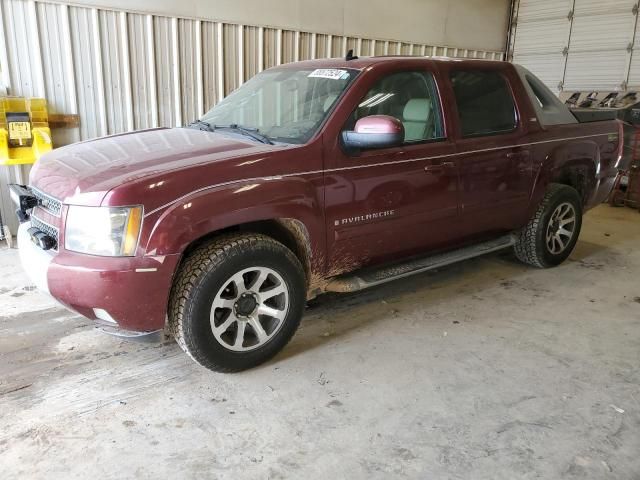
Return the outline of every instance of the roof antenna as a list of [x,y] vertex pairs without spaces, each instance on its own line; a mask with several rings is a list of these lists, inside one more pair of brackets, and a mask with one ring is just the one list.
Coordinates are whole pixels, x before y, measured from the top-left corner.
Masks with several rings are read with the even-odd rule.
[[347,61],[356,60],[358,59],[358,56],[355,56],[353,55],[354,51],[353,49],[350,49],[347,53],[345,60]]

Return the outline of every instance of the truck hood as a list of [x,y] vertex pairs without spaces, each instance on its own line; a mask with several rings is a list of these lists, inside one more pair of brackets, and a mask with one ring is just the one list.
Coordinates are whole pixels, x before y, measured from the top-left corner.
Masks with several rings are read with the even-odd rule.
[[165,174],[169,172],[201,164],[258,154],[279,148],[257,143],[252,140],[237,139],[221,134],[184,128],[166,129],[162,128],[106,137],[74,144],[56,149],[42,157],[35,165],[30,174],[30,185],[68,204],[89,205],[99,205],[109,191],[118,186],[146,177]]

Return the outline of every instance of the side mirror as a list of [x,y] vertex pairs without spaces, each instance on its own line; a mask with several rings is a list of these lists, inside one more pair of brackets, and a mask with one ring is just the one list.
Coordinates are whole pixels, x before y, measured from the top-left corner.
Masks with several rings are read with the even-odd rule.
[[353,131],[343,131],[342,136],[343,144],[348,150],[355,151],[362,149],[387,148],[397,146],[402,144],[404,140],[404,125],[396,118],[385,115],[372,115],[359,119],[356,123]]

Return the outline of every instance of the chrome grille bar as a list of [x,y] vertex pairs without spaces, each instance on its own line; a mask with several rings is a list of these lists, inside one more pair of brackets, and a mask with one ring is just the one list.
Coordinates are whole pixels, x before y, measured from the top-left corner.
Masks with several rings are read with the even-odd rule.
[[30,189],[33,194],[38,200],[39,204],[43,209],[57,217],[61,217],[62,206],[62,202],[48,195],[33,187],[30,187]]

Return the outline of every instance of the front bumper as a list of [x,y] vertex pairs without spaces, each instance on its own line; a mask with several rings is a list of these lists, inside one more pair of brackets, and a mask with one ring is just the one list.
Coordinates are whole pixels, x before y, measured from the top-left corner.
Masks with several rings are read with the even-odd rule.
[[167,312],[167,306],[173,275],[180,259],[179,255],[133,257],[102,257],[73,253],[62,249],[58,252],[44,251],[32,242],[27,232],[30,222],[21,223],[18,233],[18,249],[23,268],[36,286],[70,309],[103,325],[106,332],[128,337],[135,337],[142,333],[154,332],[164,328]]
[[31,241],[31,237],[27,231],[31,226],[29,222],[25,222],[20,224],[17,235],[17,240],[20,260],[23,268],[34,285],[42,292],[49,293],[47,278],[47,272],[54,256],[50,251],[45,251],[40,248]]

